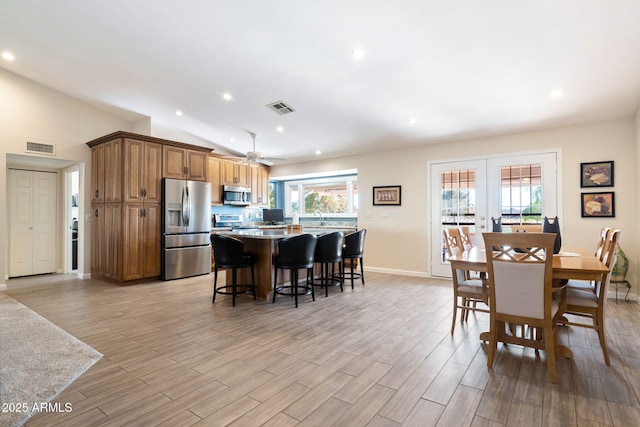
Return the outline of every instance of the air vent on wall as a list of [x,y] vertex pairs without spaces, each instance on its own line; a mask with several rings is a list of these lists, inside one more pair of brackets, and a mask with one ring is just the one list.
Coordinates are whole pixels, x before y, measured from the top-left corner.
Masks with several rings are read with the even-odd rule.
[[29,153],[40,154],[51,155],[55,155],[55,146],[50,144],[45,144],[27,141],[26,148],[25,152]]
[[279,114],[282,115],[294,112],[295,110],[291,107],[286,104],[282,101],[278,101],[267,105],[267,107]]

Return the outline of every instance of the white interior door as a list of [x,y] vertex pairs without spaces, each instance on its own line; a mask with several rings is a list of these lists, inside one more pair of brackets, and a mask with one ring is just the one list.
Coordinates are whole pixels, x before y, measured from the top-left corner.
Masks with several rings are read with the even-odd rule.
[[55,173],[10,169],[9,174],[9,227],[10,231],[9,250],[9,276],[13,277],[56,272],[56,238],[57,209],[56,205],[57,193],[56,187],[57,177]]
[[431,272],[432,276],[451,277],[451,270],[446,258],[442,233],[442,228],[457,226],[469,226],[476,245],[483,247],[482,232],[491,231],[491,217],[502,217],[503,226],[513,223],[536,221],[540,224],[545,216],[560,216],[559,207],[558,152],[546,152],[481,159],[432,164],[430,169],[431,185]]

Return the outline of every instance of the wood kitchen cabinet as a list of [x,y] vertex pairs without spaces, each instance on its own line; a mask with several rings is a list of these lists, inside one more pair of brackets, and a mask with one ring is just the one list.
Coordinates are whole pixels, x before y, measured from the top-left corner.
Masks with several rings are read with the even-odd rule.
[[142,202],[155,203],[161,203],[162,158],[162,146],[161,144],[126,138],[124,145],[124,201],[128,203]]
[[92,149],[92,171],[91,175],[92,179],[92,203],[102,203],[119,202],[121,199],[121,180],[119,176],[119,171],[122,164],[122,141],[118,138],[106,142]]
[[211,205],[222,205],[221,173],[222,165],[222,159],[218,157],[210,155],[208,159],[208,166],[207,175],[208,181],[211,185]]
[[163,146],[163,177],[169,178],[194,180],[201,181],[207,181],[208,156],[206,152],[199,151],[171,146]]
[[249,165],[247,162],[228,159],[222,159],[222,185],[231,185],[249,187],[250,185],[250,174]]
[[253,206],[260,207],[269,207],[270,203],[269,196],[269,167],[255,163],[250,165],[250,171],[251,203]]
[[101,278],[123,284],[159,278],[161,271],[161,246],[162,180],[165,171],[176,172],[185,171],[176,178],[206,180],[210,149],[152,137],[124,132],[116,132],[86,143],[92,150],[91,184],[92,188],[92,222],[91,265],[92,277]]
[[161,242],[161,206],[157,204],[132,204],[124,204],[123,211],[124,215],[123,222],[123,264],[121,280],[135,280],[159,276],[161,272],[160,262]]

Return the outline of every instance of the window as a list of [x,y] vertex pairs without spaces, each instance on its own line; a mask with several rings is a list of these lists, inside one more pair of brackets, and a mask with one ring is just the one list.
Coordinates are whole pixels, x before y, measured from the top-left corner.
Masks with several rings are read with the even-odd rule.
[[442,210],[441,216],[443,225],[473,225],[475,222],[476,206],[475,195],[475,170],[454,170],[441,172],[442,192],[441,196]]
[[288,217],[295,213],[302,215],[312,215],[317,211],[334,216],[357,216],[358,208],[357,175],[311,179],[285,182],[285,213]]
[[503,224],[541,224],[543,208],[542,203],[542,181],[541,170],[542,168],[540,164],[530,164],[528,165],[506,166],[501,167],[501,212],[503,219]]

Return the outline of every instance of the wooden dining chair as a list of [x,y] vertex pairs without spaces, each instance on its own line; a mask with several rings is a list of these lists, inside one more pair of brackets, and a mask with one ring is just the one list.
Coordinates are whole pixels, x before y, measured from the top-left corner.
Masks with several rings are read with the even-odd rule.
[[464,251],[464,247],[462,243],[462,239],[458,228],[452,227],[450,228],[444,228],[442,232],[443,237],[448,254],[448,256],[453,256],[461,253]]
[[470,230],[470,227],[466,226],[459,226],[458,229],[460,237],[460,239],[463,249],[466,251],[470,250],[473,246]]
[[[581,289],[568,286],[565,291],[566,295],[565,299],[566,303],[565,315],[558,320],[565,325],[583,327],[596,330],[602,350],[605,363],[610,366],[610,358],[608,354],[605,337],[605,317],[604,312],[606,305],[606,296],[611,275],[616,262],[618,247],[622,239],[623,230],[614,230],[609,233],[604,245],[602,261],[609,269],[609,271],[602,280],[595,283],[594,291],[587,289]],[[591,319],[592,325],[570,321],[566,315],[572,315]]]
[[[458,310],[460,310],[460,322],[468,321],[469,311],[475,311],[488,313],[488,308],[477,307],[477,303],[488,304],[488,292],[485,280],[468,270],[456,268],[455,263],[452,263],[453,297],[453,310],[451,332],[453,335],[455,328]],[[457,255],[464,251],[458,228],[445,228],[443,231],[443,237],[446,243],[449,256]]]
[[[487,367],[492,367],[498,342],[517,344],[545,351],[549,378],[553,384],[557,381],[555,365],[557,342],[556,324],[559,311],[559,304],[552,296],[552,266],[555,235],[548,233],[483,233],[485,247],[498,249],[493,251],[487,251],[487,262],[489,289],[490,315],[489,349]],[[505,330],[509,324],[509,333]]]
[[512,225],[511,227],[511,231],[514,232],[521,232],[538,233],[542,232],[542,225],[536,224],[530,224],[526,225]]
[[[610,243],[611,233],[615,230],[610,227],[603,227],[600,231],[594,255],[601,261],[603,261],[603,258],[607,251],[607,247]],[[595,294],[596,292],[596,283],[592,281],[578,280],[569,280],[567,283],[567,289],[571,289],[588,290]]]

